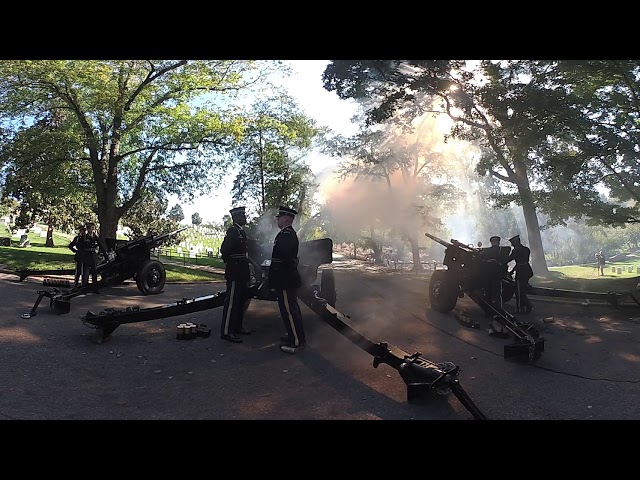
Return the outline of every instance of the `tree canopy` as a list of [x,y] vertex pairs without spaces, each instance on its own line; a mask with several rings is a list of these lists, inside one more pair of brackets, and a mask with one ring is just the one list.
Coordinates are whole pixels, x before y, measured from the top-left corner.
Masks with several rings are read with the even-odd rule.
[[[340,98],[354,98],[367,107],[369,124],[384,122],[393,117],[408,122],[428,112],[447,115],[455,122],[447,137],[473,142],[479,150],[478,173],[494,177],[502,187],[491,196],[498,208],[514,202],[522,206],[535,272],[547,272],[537,213],[546,213],[551,225],[561,223],[570,218],[588,217],[596,221],[619,225],[634,219],[633,210],[638,208],[637,199],[632,193],[638,172],[633,170],[638,145],[634,122],[637,116],[633,101],[638,84],[639,62],[579,61],[483,61],[474,66],[470,62],[454,60],[378,60],[358,61],[336,60],[328,65],[323,75],[325,89],[336,92]],[[598,190],[604,177],[602,165],[610,165],[608,178],[611,197],[604,197]],[[623,188],[636,200],[633,204],[624,204]],[[606,77],[607,66],[614,66],[615,75]]]
[[[86,175],[82,180],[94,190],[92,208],[100,223],[102,235],[114,238],[119,219],[140,199],[145,188],[152,186],[188,199],[208,192],[219,184],[230,162],[228,152],[245,134],[245,116],[232,102],[237,96],[266,82],[269,73],[283,67],[279,62],[222,60],[149,60],[83,61],[47,60],[43,61],[9,60],[0,62],[0,128],[2,147],[5,152],[0,166],[10,164],[19,159],[35,159],[50,152],[45,141],[39,141],[46,135],[56,134],[55,156],[59,162],[78,165]],[[55,129],[38,131],[32,128],[47,119],[56,119]],[[47,173],[62,175],[65,169]]]

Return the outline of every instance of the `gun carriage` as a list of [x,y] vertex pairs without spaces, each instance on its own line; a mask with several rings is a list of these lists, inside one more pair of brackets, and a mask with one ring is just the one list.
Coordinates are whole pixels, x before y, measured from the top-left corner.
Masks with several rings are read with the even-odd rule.
[[[39,296],[30,312],[22,315],[23,318],[29,318],[36,315],[37,308],[45,296],[50,298],[50,306],[57,314],[65,314],[70,312],[70,300],[74,297],[84,294],[94,292],[101,287],[111,286],[120,284],[129,279],[135,280],[138,290],[145,295],[156,295],[162,292],[166,282],[166,271],[164,265],[158,260],[150,257],[152,250],[160,246],[170,238],[189,228],[184,227],[172,232],[159,235],[150,235],[127,241],[116,241],[114,249],[109,251],[106,256],[96,266],[97,273],[100,278],[97,285],[88,285],[70,289],[70,281],[44,278],[43,284],[54,288],[38,291]],[[12,273],[19,275],[21,281],[29,275],[47,275],[64,273],[73,274],[76,270],[17,270]]]
[[486,315],[491,317],[514,336],[514,344],[504,346],[504,358],[536,360],[544,350],[544,340],[532,324],[521,321],[501,307],[492,305],[489,296],[489,282],[496,275],[502,275],[503,302],[508,302],[515,294],[515,283],[507,271],[506,264],[510,251],[510,247],[501,247],[500,256],[505,267],[498,272],[493,264],[484,258],[485,249],[475,248],[453,239],[449,243],[427,232],[425,235],[445,247],[444,268],[434,271],[429,282],[429,300],[432,309],[446,314],[454,309],[458,300],[466,295],[484,311]]

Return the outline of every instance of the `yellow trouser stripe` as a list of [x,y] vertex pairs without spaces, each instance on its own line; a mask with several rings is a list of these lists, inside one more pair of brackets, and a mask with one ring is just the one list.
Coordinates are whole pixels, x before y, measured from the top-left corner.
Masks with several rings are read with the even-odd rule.
[[231,281],[232,284],[230,296],[227,312],[226,318],[224,320],[224,335],[228,335],[229,333],[229,328],[230,318],[233,306],[233,302],[234,298],[236,283],[235,281]]
[[294,337],[294,344],[295,346],[299,346],[300,344],[297,332],[290,309],[288,299],[287,291],[283,289],[283,295],[285,308],[287,312],[288,318]]

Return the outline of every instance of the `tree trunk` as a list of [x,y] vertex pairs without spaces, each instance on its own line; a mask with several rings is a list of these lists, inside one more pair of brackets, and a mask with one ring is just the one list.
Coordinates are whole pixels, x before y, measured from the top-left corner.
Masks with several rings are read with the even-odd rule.
[[411,245],[413,264],[411,271],[416,273],[420,272],[424,270],[421,262],[419,250],[419,244],[417,240],[412,236],[408,239]]
[[119,217],[117,217],[116,209],[106,209],[101,212],[99,210],[99,236],[104,239],[116,239],[117,235],[117,229],[118,225]]
[[520,192],[522,203],[522,207],[526,226],[529,245],[531,252],[531,265],[535,275],[545,275],[549,273],[543,250],[539,224],[534,202],[529,192],[524,192]]

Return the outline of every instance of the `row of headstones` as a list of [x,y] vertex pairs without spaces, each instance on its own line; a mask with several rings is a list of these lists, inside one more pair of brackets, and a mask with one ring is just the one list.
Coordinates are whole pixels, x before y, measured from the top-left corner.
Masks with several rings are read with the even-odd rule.
[[13,234],[12,235],[13,238],[21,238],[26,235],[28,231],[33,232],[31,233],[38,234],[41,238],[45,238],[47,236],[47,232],[39,227],[34,227],[28,230],[26,229],[19,229]]
[[[192,246],[194,245],[189,245],[188,250],[188,254],[189,258],[196,258],[197,255],[202,253],[206,250],[207,256],[212,257],[213,255],[213,248],[209,247],[204,248],[202,245]],[[183,251],[183,247],[185,247],[184,242],[181,242],[180,246],[177,249],[178,256],[187,255],[187,251]]]
[[[621,274],[627,271],[630,273],[634,273],[634,267],[632,266],[623,266],[619,267],[613,266],[612,268],[611,266],[612,273],[616,274]],[[640,273],[640,266],[636,266],[638,267],[635,267],[635,273]]]

